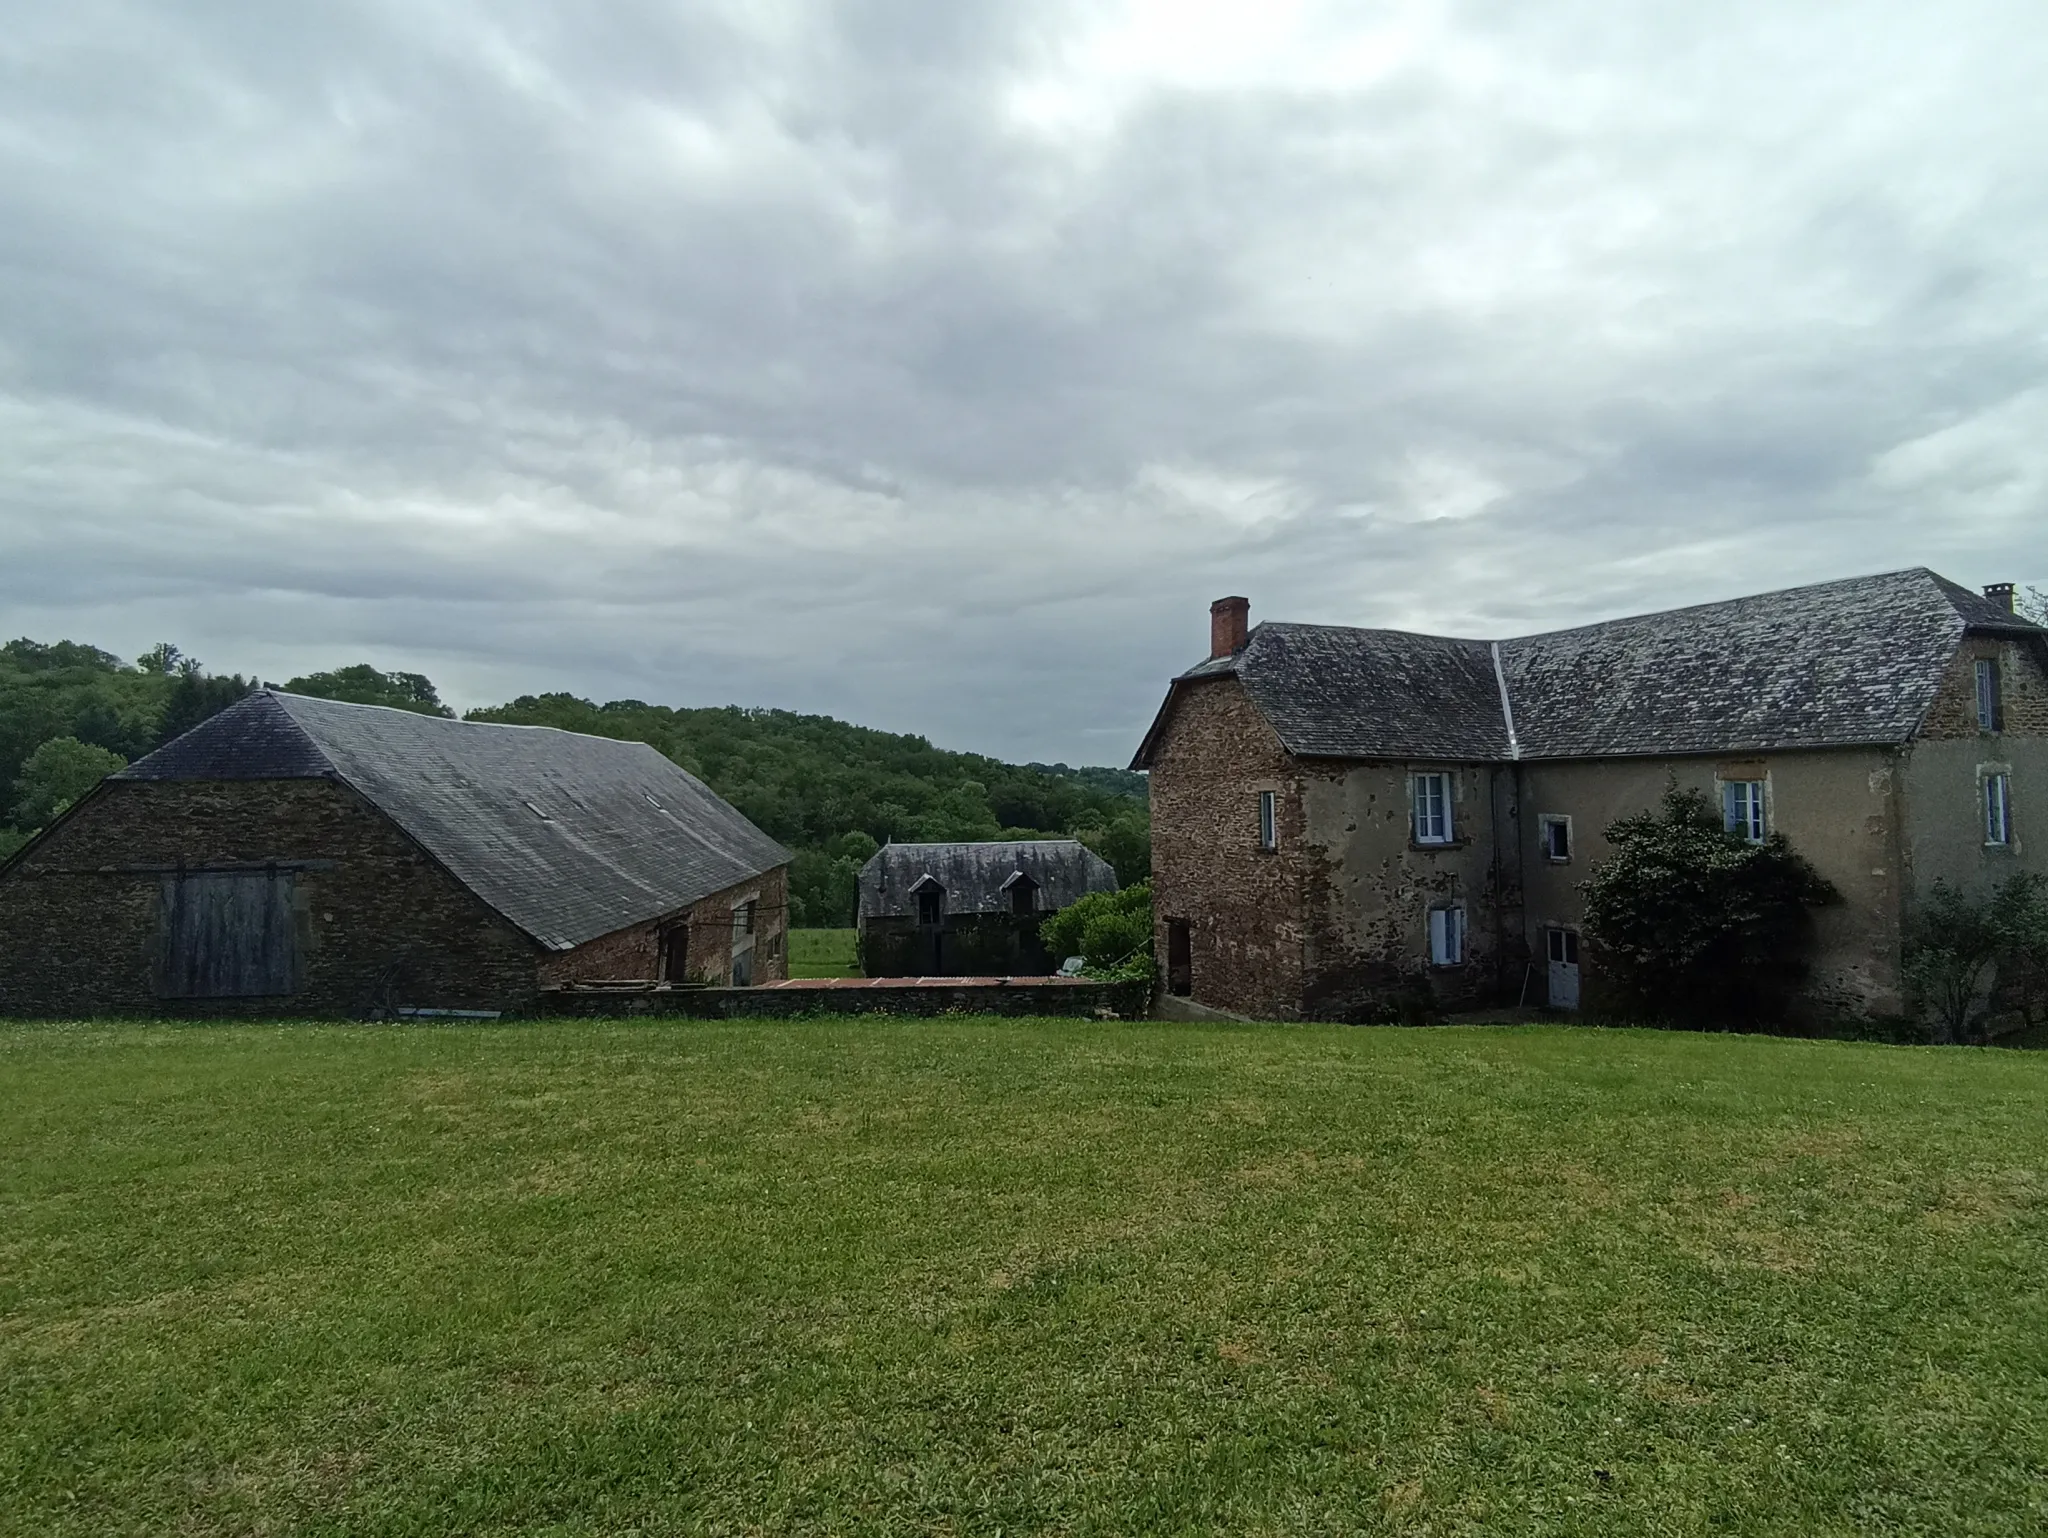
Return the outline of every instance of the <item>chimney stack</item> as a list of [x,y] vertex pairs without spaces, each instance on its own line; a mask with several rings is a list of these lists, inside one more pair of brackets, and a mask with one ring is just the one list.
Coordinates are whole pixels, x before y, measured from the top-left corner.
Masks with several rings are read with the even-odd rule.
[[1225,658],[1242,649],[1247,642],[1249,601],[1241,595],[1217,599],[1211,606],[1211,659]]
[[2009,613],[2015,611],[2015,584],[2010,582],[1986,584],[1982,590],[1985,598]]

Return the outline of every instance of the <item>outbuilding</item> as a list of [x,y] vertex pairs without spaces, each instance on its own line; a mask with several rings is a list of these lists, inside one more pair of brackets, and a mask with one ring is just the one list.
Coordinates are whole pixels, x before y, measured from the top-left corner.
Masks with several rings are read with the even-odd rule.
[[549,989],[618,983],[747,985],[786,977],[787,852],[706,786],[649,746],[544,728],[467,722],[261,690],[111,777],[0,867],[0,1013],[48,1016],[174,1012],[353,1016],[453,1012],[533,1013]]
[[1115,868],[1076,839],[890,844],[877,851],[860,872],[858,902],[859,939],[863,969],[871,976],[1045,975],[1054,971],[1059,959],[1049,956],[1037,936],[1041,919],[1090,893],[1118,890]]

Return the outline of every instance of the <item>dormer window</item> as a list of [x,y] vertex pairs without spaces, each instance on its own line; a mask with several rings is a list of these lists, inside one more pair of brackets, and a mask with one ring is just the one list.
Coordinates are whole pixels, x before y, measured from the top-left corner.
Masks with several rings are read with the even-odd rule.
[[917,906],[918,924],[926,926],[936,926],[943,922],[945,911],[945,891],[942,885],[928,875],[913,888]]
[[1999,663],[1994,659],[1980,658],[1975,661],[1975,682],[1977,723],[1980,730],[1987,732],[2002,732],[2002,706]]
[[1012,874],[1004,884],[1003,889],[1007,895],[1010,913],[1017,916],[1028,916],[1037,910],[1037,884],[1021,871]]

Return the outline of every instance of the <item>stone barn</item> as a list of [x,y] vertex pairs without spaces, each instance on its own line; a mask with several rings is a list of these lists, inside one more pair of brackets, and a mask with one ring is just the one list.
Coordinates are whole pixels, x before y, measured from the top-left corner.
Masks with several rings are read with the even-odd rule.
[[455,1011],[533,1013],[551,988],[627,983],[743,985],[785,978],[786,851],[693,777],[649,746],[534,727],[471,723],[261,690],[110,778],[0,867],[0,1011],[19,1016],[170,1013],[358,1016]]
[[1110,864],[1076,840],[888,844],[866,863],[859,876],[858,917],[861,964],[869,976],[1046,975],[1059,965],[1038,940],[1039,921],[1088,893],[1118,890],[1117,878]]

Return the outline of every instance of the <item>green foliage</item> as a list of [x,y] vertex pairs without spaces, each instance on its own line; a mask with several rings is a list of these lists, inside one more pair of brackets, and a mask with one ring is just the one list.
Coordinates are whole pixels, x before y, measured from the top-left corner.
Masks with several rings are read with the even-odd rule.
[[798,928],[788,931],[788,968],[790,978],[811,979],[861,976],[857,952],[857,932],[850,928],[813,929]]
[[1586,926],[1607,970],[1627,995],[1632,1008],[1657,1017],[1695,1023],[1781,1019],[1804,975],[1812,908],[1839,901],[1838,892],[1778,833],[1757,844],[1724,830],[1720,814],[1698,790],[1680,790],[1673,781],[1659,807],[1619,820],[1605,831],[1616,852],[1580,887],[1586,898]]
[[107,775],[125,766],[128,760],[116,752],[69,737],[57,737],[40,744],[25,762],[16,778],[15,824],[22,829],[35,830],[48,824],[95,787]]
[[22,638],[0,647],[0,812],[16,807],[24,794],[18,780],[25,763],[44,742],[67,737],[133,761],[243,695],[253,684],[238,678],[214,678],[168,643],[161,643],[132,667],[102,649],[68,641],[44,644]]
[[1086,975],[1111,980],[1145,980],[1154,976],[1152,895],[1149,882],[1140,882],[1115,892],[1091,893],[1040,921],[1039,934],[1045,949],[1055,961],[1078,955],[1084,959]]
[[390,707],[450,718],[455,713],[442,703],[434,686],[423,674],[381,671],[365,663],[301,676],[288,681],[283,688],[292,693],[350,703]]
[[737,708],[673,709],[628,699],[600,706],[567,694],[548,694],[470,713],[468,719],[538,725],[649,743],[698,777],[796,855],[791,874],[791,922],[804,927],[835,927],[853,923],[857,870],[881,843],[1076,836],[1098,848],[1118,869],[1120,881],[1149,875],[1149,816],[1144,800],[1090,783],[1089,771],[1009,765],[984,756],[940,750],[923,737],[886,733],[819,716]]
[[25,831],[0,825],[0,861],[4,861],[27,843],[32,835]]
[[1958,1044],[1987,1038],[1993,1011],[2001,1006],[2016,1013],[2024,1025],[2034,1026],[2048,1007],[2048,877],[2017,871],[1986,894],[1967,892],[1937,879],[1917,909],[1904,954],[1904,977],[1917,1008],[1927,1017],[1939,1041]]

